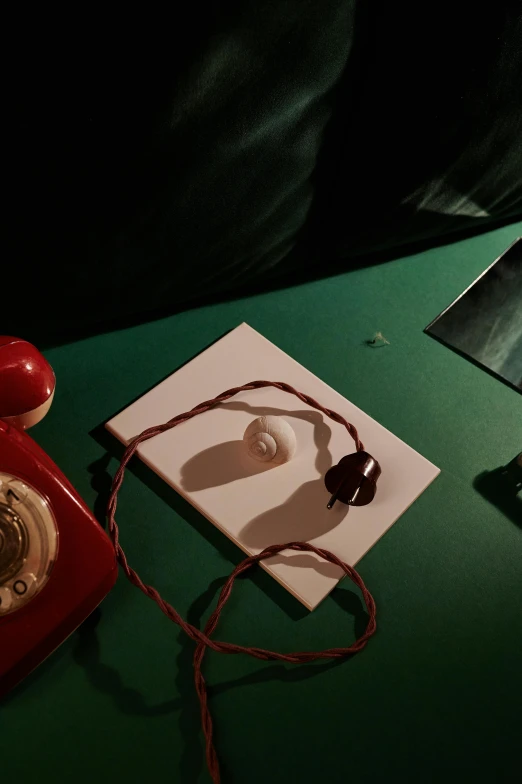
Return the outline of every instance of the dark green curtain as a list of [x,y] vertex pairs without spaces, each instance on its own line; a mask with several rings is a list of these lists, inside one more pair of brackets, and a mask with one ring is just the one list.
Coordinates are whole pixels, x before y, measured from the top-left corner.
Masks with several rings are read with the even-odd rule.
[[52,18],[47,8],[40,19],[28,12],[7,18],[5,190],[9,208],[2,269],[11,289],[4,305],[1,331],[37,335],[51,329],[65,336],[75,330],[133,316],[142,318],[245,287],[250,290],[280,276],[323,273],[333,265],[349,267],[356,257],[505,220],[522,214],[522,29],[520,3],[497,2],[484,13],[474,4],[387,2],[344,0],[246,0],[242,2],[204,2],[170,15],[140,11],[139,16],[113,19],[87,12]]

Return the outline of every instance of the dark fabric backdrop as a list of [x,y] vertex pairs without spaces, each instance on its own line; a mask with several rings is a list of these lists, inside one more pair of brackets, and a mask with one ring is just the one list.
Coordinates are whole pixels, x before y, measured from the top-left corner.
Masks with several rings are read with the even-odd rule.
[[496,2],[484,14],[473,4],[330,0],[245,0],[241,2],[203,2],[168,16],[150,12],[113,20],[91,9],[75,16],[25,15],[7,20],[5,66],[8,141],[4,149],[8,214],[2,268],[11,294],[4,299],[1,331],[31,333],[53,327],[64,335],[75,328],[186,305],[196,299],[260,285],[277,276],[324,273],[336,265],[349,266],[358,256],[497,222],[522,215],[522,15],[520,3]]

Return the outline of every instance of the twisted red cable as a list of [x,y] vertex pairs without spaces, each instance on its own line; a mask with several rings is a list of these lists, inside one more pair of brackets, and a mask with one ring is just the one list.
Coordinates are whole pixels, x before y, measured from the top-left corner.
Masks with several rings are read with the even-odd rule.
[[[126,467],[141,443],[182,423],[206,411],[242,391],[271,386],[294,395],[308,405],[320,411],[333,420],[343,425],[354,440],[357,451],[362,451],[364,447],[354,426],[337,413],[324,407],[314,399],[285,383],[259,380],[228,390],[212,399],[201,403],[190,411],[176,416],[164,424],[148,428],[130,441],[125,451],[119,467],[114,477],[107,509],[108,529],[117,558],[128,579],[146,595],[155,601],[164,614],[180,627],[197,645],[193,659],[195,684],[201,707],[202,725],[205,737],[207,765],[214,784],[220,784],[219,764],[213,741],[213,728],[205,680],[201,668],[206,647],[219,652],[230,654],[245,653],[261,660],[276,660],[294,663],[303,663],[326,658],[345,658],[363,649],[376,629],[376,608],[374,600],[357,571],[330,552],[305,542],[295,542],[271,545],[258,554],[249,557],[238,564],[223,586],[216,608],[207,622],[203,632],[183,619],[171,604],[165,601],[153,587],[143,582],[138,575],[129,565],[119,541],[119,531],[115,518],[118,492],[122,484]],[[260,561],[287,549],[313,552],[322,558],[340,567],[360,590],[369,615],[369,620],[364,634],[349,647],[330,648],[317,652],[296,652],[285,654],[254,647],[242,646],[211,639],[211,634],[215,631],[222,610],[230,596],[235,578]]]

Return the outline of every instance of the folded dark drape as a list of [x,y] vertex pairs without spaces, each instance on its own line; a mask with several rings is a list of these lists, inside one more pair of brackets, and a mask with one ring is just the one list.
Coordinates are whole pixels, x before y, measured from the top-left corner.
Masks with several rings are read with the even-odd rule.
[[328,0],[245,0],[241,2],[203,2],[177,16],[122,19],[48,17],[12,20],[8,23],[7,98],[6,192],[10,209],[3,268],[14,287],[3,306],[2,331],[31,333],[50,324],[62,332],[106,320],[182,306],[203,296],[218,295],[241,286],[253,289],[268,278],[294,271],[327,271],[330,264],[349,266],[357,256],[522,215],[522,24],[520,4],[500,0],[483,13],[474,4]]

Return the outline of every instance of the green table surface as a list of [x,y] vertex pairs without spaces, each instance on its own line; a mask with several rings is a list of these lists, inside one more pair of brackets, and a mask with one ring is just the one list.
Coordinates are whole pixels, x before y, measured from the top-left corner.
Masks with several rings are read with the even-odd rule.
[[[254,782],[517,781],[522,764],[522,521],[500,511],[473,487],[477,476],[507,463],[522,447],[522,395],[423,333],[423,328],[522,232],[520,223],[413,256],[281,290],[183,312],[162,320],[98,336],[47,351],[58,380],[54,408],[32,434],[70,478],[91,507],[100,513],[117,463],[115,444],[103,434],[101,424],[228,330],[244,320],[441,468],[441,475],[358,565],[378,605],[378,632],[363,652],[346,662],[296,666],[260,662],[249,657],[208,654],[204,662],[224,782]],[[117,585],[95,614],[0,705],[0,781],[23,784],[47,782],[208,782],[191,665],[193,645],[164,615],[120,575]],[[118,510],[122,541],[131,564],[194,623],[203,624],[226,575],[243,556],[237,548],[140,464],[127,476]],[[218,638],[280,650],[313,649],[348,644],[365,625],[359,594],[345,581],[311,614],[268,576],[260,571],[238,584],[219,627]],[[380,329],[391,344],[375,351],[363,343]]]

